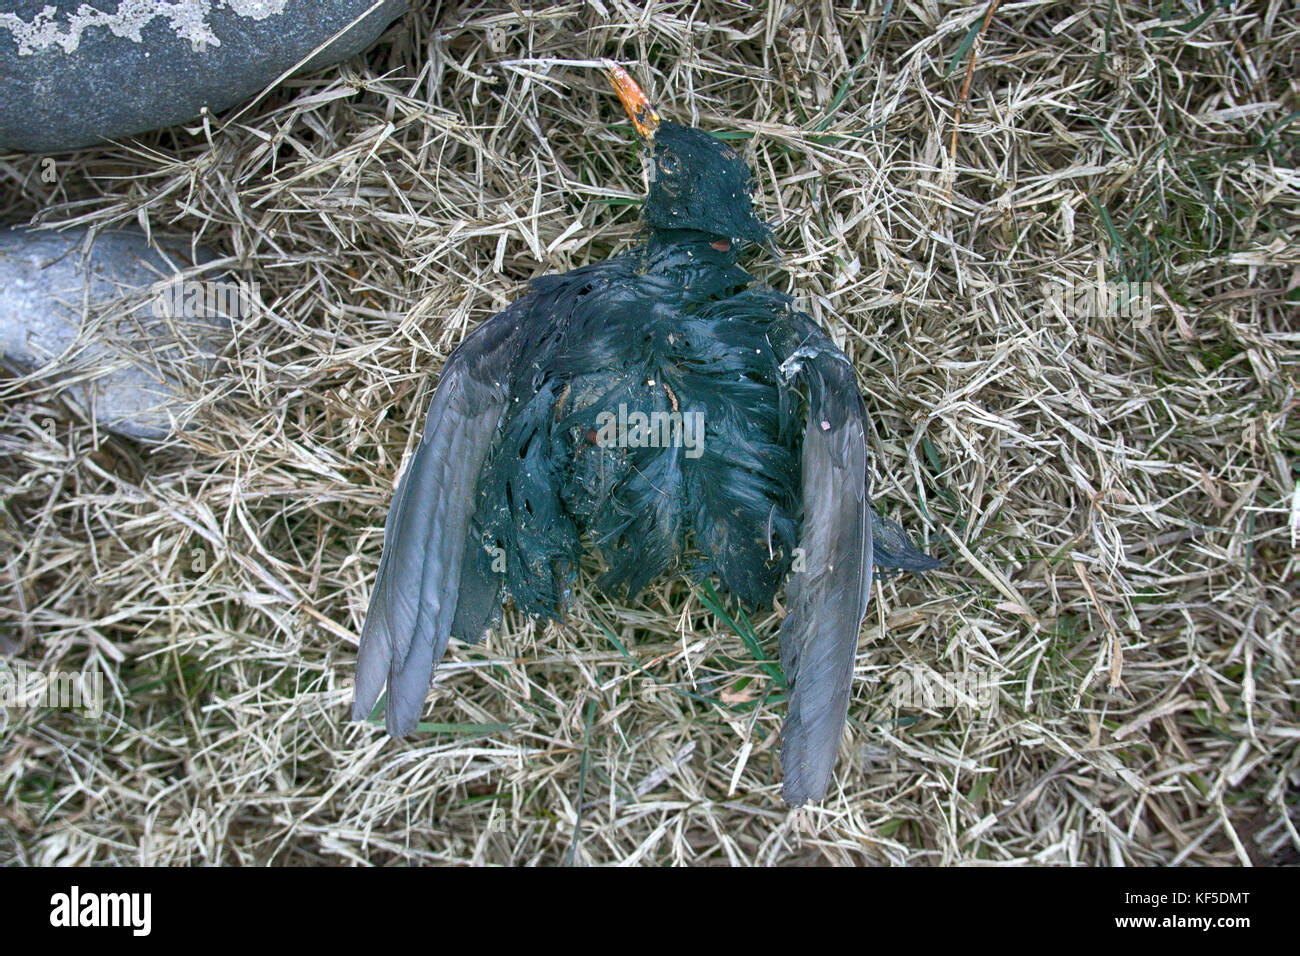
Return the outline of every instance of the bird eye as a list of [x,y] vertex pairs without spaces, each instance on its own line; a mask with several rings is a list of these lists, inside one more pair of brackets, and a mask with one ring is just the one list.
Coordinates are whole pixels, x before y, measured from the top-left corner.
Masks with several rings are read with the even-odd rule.
[[681,186],[679,174],[681,163],[677,154],[663,148],[656,154],[654,168],[656,185],[670,196],[677,196]]

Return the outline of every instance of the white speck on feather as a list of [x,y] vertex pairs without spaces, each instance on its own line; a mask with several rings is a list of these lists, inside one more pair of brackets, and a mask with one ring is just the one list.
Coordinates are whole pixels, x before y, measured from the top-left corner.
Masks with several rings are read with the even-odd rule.
[[78,50],[84,33],[95,28],[106,29],[115,36],[143,43],[141,31],[156,18],[163,18],[176,36],[195,45],[220,46],[220,41],[207,22],[207,16],[215,8],[226,8],[235,15],[259,21],[283,14],[288,0],[177,0],[164,4],[151,0],[121,0],[114,11],[100,10],[83,3],[74,11],[61,14],[55,6],[46,3],[30,22],[14,13],[0,13],[0,31],[7,30],[14,39],[20,56],[34,55],[56,46],[68,55]]

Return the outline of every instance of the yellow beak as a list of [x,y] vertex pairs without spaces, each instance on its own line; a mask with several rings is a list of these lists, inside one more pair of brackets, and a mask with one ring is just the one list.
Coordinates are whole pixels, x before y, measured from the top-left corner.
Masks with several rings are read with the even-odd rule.
[[626,70],[615,62],[606,60],[606,67],[609,78],[639,135],[648,142],[652,141],[660,119],[644,93]]

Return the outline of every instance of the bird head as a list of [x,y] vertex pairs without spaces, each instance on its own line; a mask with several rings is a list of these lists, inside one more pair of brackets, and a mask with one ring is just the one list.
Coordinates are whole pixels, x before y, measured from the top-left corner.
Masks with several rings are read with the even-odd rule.
[[753,173],[737,151],[704,131],[663,120],[625,68],[607,60],[608,76],[651,157],[650,187],[642,213],[651,233],[681,230],[699,231],[719,240],[769,243],[772,231],[754,212],[752,199]]

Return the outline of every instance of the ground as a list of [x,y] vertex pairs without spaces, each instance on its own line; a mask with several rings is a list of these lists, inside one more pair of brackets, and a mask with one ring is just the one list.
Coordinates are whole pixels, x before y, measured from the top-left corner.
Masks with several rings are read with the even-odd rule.
[[[257,292],[217,377],[190,391],[183,432],[156,448],[97,432],[46,377],[0,378],[0,638],[11,665],[102,680],[105,713],[10,707],[0,734],[0,860],[35,863],[1228,864],[1295,862],[1300,753],[1296,697],[1300,443],[1297,87],[1300,17],[1285,3],[908,3],[630,6],[617,0],[523,14],[512,4],[419,5],[366,54],[336,69],[287,81],[240,109],[120,145],[57,156],[51,183],[36,156],[0,154],[0,223],[145,225],[215,246]],[[781,607],[742,614],[678,580],[631,600],[581,591],[563,624],[533,624],[514,614],[483,646],[454,645],[439,672],[419,735],[400,742],[348,719],[349,685],[390,497],[447,353],[477,324],[520,293],[527,278],[603,259],[636,243],[644,173],[629,125],[598,66],[604,56],[627,64],[666,116],[727,137],[752,163],[782,257],[758,256],[752,271],[798,298],[854,359],[870,413],[873,496],[947,567],[877,584],[861,637],[850,716],[833,788],[823,805],[792,812],[780,801],[778,750],[784,691],[772,661]],[[1117,306],[1095,291],[1119,288],[1133,301]]]

